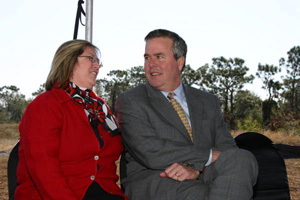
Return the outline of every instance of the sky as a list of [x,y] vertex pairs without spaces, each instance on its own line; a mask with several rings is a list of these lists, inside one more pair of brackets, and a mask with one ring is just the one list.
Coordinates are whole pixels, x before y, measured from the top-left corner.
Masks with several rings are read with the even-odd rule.
[[[250,69],[249,74],[255,75],[259,63],[278,66],[280,57],[287,58],[287,53],[292,47],[300,45],[300,0],[209,0],[187,0],[183,1],[175,0],[154,0],[150,1],[138,0],[93,0],[93,42],[101,51],[101,57],[104,67],[100,69],[99,78],[105,77],[109,71],[118,69],[124,70],[143,65],[143,57],[145,44],[144,37],[151,31],[158,28],[168,29],[177,33],[185,40],[188,46],[187,62],[194,70],[207,63],[212,65],[212,58],[223,56],[227,58],[241,58],[245,60],[245,65]],[[46,80],[54,54],[58,47],[66,41],[73,39],[74,27],[78,0],[53,0],[49,1],[33,0],[21,0],[7,1],[1,0],[0,25],[0,87],[12,85],[17,86],[28,99]],[[252,84],[245,87],[262,98],[266,98],[266,92],[261,89],[261,80],[256,78]],[[78,39],[85,39],[85,27],[79,25]],[[83,4],[84,9],[87,4]]]

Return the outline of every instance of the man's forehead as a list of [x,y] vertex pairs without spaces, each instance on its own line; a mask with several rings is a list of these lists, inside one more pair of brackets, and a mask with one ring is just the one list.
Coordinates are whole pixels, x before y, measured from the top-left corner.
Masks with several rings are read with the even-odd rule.
[[149,39],[146,41],[146,45],[148,42],[158,42],[169,43],[173,43],[172,39],[168,37],[157,37]]
[[[145,52],[150,51],[153,53],[162,53],[167,49],[172,51],[173,45],[173,43],[171,39],[167,38],[159,37],[161,38],[154,38],[146,41]],[[155,52],[152,52],[153,51]]]

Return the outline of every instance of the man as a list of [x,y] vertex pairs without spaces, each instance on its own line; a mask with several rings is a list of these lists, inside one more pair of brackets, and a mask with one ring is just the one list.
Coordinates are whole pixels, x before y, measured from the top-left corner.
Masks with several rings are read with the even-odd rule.
[[116,106],[124,144],[128,151],[125,155],[126,163],[126,175],[122,179],[122,185],[130,200],[159,200],[175,200],[198,200],[202,199],[219,200],[246,200],[251,199],[253,193],[252,188],[256,181],[258,171],[257,162],[252,154],[237,147],[223,120],[219,102],[216,96],[185,85],[181,83],[181,73],[185,65],[187,47],[184,40],[175,33],[167,30],[158,29],[151,32],[145,38],[146,43],[144,68],[146,76],[148,82],[123,93],[118,98]]

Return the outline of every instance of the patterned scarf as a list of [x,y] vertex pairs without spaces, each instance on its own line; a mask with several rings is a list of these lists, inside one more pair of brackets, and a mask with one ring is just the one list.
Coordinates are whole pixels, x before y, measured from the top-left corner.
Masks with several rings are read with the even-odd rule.
[[96,127],[100,124],[102,125],[104,129],[108,132],[110,136],[114,136],[120,133],[117,123],[113,114],[112,114],[110,109],[103,99],[95,95],[95,94],[92,90],[88,89],[84,89],[80,88],[72,82],[70,81],[65,84],[64,90],[73,98],[73,100],[83,107],[86,114],[90,123],[92,126],[97,137],[100,142],[101,143],[100,139],[95,130],[94,125],[96,125]]

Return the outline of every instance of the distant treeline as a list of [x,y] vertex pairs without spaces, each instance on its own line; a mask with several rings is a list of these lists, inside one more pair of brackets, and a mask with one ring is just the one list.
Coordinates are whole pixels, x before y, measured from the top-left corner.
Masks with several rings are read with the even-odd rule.
[[[296,46],[287,51],[287,58],[280,58],[278,66],[258,63],[256,75],[248,75],[249,68],[244,65],[245,61],[240,58],[223,58],[225,57],[212,58],[212,65],[206,64],[195,70],[189,65],[186,66],[182,74],[182,81],[184,83],[217,95],[220,99],[223,111],[223,115],[231,130],[238,129],[255,131],[260,129],[281,130],[290,131],[300,136],[300,46]],[[146,82],[143,66],[136,66],[126,70],[113,70],[108,73],[106,78],[98,79],[94,89],[98,95],[105,99],[114,112],[115,101],[118,95],[123,92],[142,83]],[[0,123],[15,123],[20,121],[26,107],[33,99],[25,99],[24,95],[19,93],[19,89],[15,86],[4,86],[0,88]],[[244,89],[245,85],[253,82],[256,76],[263,82],[262,88],[268,92],[268,99],[263,100],[252,92]],[[45,91],[43,83],[38,90],[32,93],[33,97]],[[278,75],[282,75],[280,80],[275,79]]]

